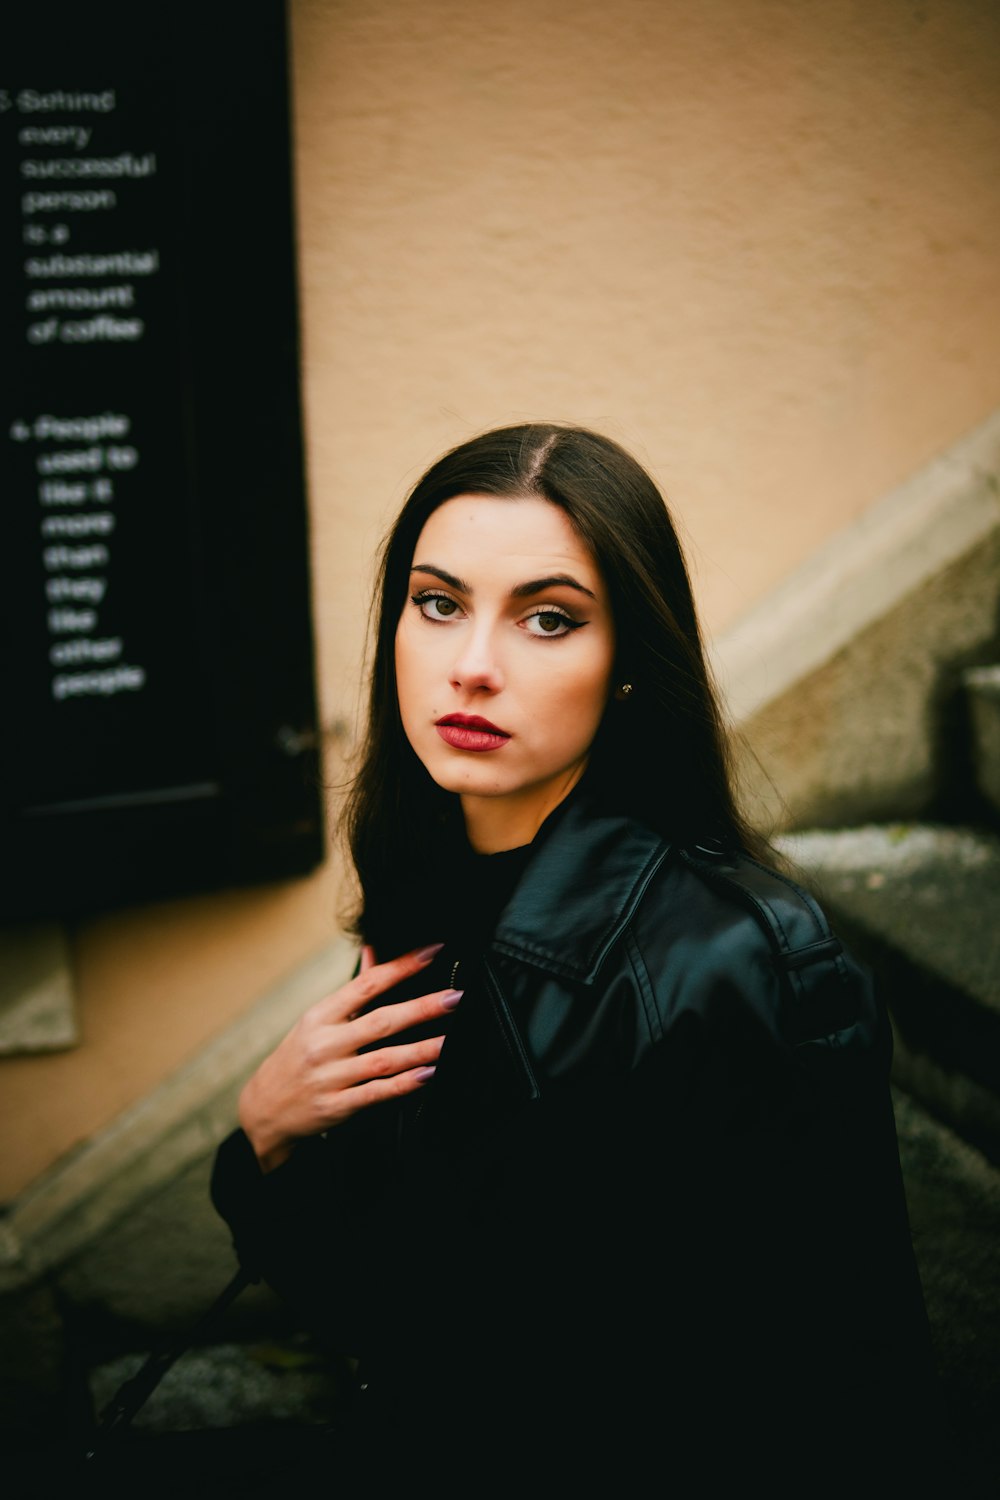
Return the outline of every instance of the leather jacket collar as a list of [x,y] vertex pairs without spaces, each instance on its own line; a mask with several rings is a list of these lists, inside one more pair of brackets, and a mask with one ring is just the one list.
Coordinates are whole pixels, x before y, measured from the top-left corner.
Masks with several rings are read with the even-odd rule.
[[671,845],[652,829],[624,817],[600,812],[583,797],[572,796],[554,827],[542,840],[497,924],[491,950],[585,985],[593,982],[606,954],[633,913],[650,880],[670,852]]

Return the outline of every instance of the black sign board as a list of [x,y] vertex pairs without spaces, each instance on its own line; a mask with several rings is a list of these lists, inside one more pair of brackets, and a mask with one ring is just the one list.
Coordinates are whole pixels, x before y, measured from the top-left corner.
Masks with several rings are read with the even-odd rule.
[[279,0],[96,2],[9,8],[0,55],[0,308],[5,376],[0,418],[2,646],[1,921],[82,913],[141,899],[305,873],[324,855],[301,435],[285,12]]

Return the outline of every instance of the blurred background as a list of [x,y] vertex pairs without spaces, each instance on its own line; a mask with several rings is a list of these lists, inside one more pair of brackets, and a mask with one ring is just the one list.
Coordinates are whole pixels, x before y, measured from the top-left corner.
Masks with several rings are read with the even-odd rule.
[[[227,324],[235,366],[268,320],[270,277],[288,325],[259,381],[281,407],[287,452],[241,534],[236,478],[206,533],[221,574],[234,546],[257,571],[229,617],[234,655],[260,612],[307,621],[270,677],[307,679],[289,756],[323,831],[295,868],[183,878],[153,897],[123,891],[91,910],[32,910],[0,934],[0,1366],[8,1421],[29,1437],[71,1428],[89,1401],[99,1406],[140,1351],[190,1325],[229,1275],[232,1252],[205,1198],[212,1149],[230,1128],[239,1085],[298,1013],[349,974],[354,955],[337,922],[348,893],[333,824],[358,722],[373,552],[411,483],[443,449],[489,426],[534,419],[585,423],[622,442],[660,482],[684,537],[705,628],[736,732],[747,805],[826,900],[837,924],[877,971],[896,1026],[896,1102],[911,1214],[953,1422],[976,1476],[997,1476],[1000,1177],[1000,9],[993,0],[617,0],[291,0],[226,9],[213,43],[234,65],[198,78],[220,120],[250,118],[212,158],[214,180],[231,165],[242,186],[226,217],[203,223],[195,258],[176,255],[177,276],[199,281],[201,343],[177,380],[225,386],[203,327],[239,261],[241,313]],[[330,1376],[258,1288],[237,1303],[198,1366],[180,1364],[142,1416],[146,1433],[318,1421]],[[275,67],[287,82],[293,300],[258,253],[283,212],[280,187],[254,189],[261,111],[285,107]],[[283,588],[268,599],[269,514],[301,518],[301,531],[281,535]],[[225,440],[250,454],[269,424],[270,395],[247,421],[228,413]],[[257,26],[288,38],[262,62],[250,42]],[[199,157],[169,136],[160,160]],[[212,492],[228,487],[216,452]],[[83,88],[79,73],[44,88]],[[189,505],[211,509],[205,484]]]

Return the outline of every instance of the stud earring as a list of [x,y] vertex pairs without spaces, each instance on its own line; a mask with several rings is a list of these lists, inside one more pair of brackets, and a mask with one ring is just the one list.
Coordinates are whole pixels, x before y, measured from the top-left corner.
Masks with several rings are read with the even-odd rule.
[[633,685],[629,682],[625,682],[620,685],[617,691],[619,697],[623,699],[629,696],[633,690]]

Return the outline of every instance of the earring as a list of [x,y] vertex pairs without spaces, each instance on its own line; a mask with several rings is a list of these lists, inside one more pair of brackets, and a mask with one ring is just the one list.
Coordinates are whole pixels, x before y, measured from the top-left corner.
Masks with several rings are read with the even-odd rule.
[[621,698],[625,698],[629,696],[633,689],[633,685],[629,682],[625,682],[620,685],[618,689],[618,696]]

